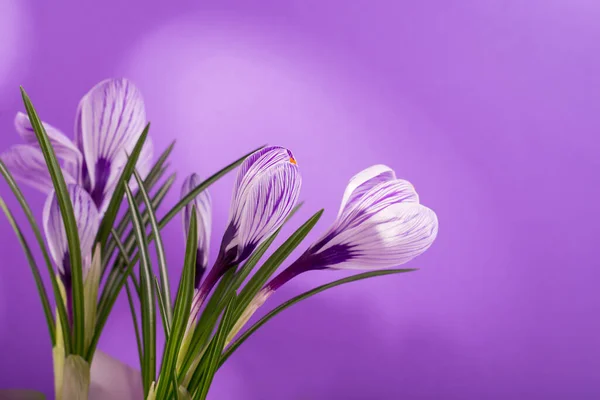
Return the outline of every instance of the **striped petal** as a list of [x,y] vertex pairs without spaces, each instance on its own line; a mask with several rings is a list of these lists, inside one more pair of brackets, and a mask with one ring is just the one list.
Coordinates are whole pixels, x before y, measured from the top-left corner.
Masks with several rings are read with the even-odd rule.
[[373,269],[393,267],[406,263],[426,251],[436,238],[438,230],[438,222],[436,214],[430,209],[417,203],[395,203],[372,215],[360,224],[341,232],[315,254],[315,258],[323,260],[328,267],[336,269]]
[[[46,165],[44,157],[40,149],[29,145],[15,145],[5,152],[0,157],[16,180],[35,188],[45,193],[49,193],[54,188]],[[67,184],[72,183],[76,183],[74,179],[68,172],[63,170],[63,174]]]
[[[73,209],[77,225],[80,242],[82,257],[84,261],[84,277],[91,260],[92,248],[99,224],[99,217],[97,209],[89,194],[79,185],[68,185],[69,196],[72,202]],[[65,279],[70,278],[70,260],[68,250],[68,244],[65,230],[57,198],[54,191],[48,196],[44,207],[43,214],[44,229],[49,249],[53,259],[56,264],[61,275]]]
[[[44,122],[43,125],[52,145],[57,157],[68,163],[75,164],[79,163],[82,157],[81,153],[72,141],[59,130]],[[16,130],[26,143],[35,146],[39,146],[37,138],[29,119],[27,115],[19,111],[16,116],[14,121]]]
[[236,199],[241,196],[243,191],[251,187],[251,183],[265,171],[272,167],[281,163],[291,163],[295,165],[296,161],[291,151],[285,148],[278,146],[269,146],[257,151],[246,158],[240,166],[234,187],[233,198]]
[[89,192],[98,208],[102,208],[102,204],[107,197],[127,160],[127,153],[132,149],[143,130],[146,123],[146,115],[142,97],[136,86],[124,79],[113,79],[100,82],[86,94],[80,102],[76,122],[76,142],[83,154],[85,162],[82,166],[82,182],[85,189]]
[[[196,283],[195,287],[197,287],[208,265],[208,261],[212,218],[211,213],[211,199],[209,191],[205,190],[198,194],[192,202],[188,203],[184,209],[183,216],[184,235],[187,235],[189,228],[193,207],[196,207],[196,213],[198,233],[198,251],[196,265],[196,272],[195,277]],[[181,195],[182,198],[192,191],[196,187],[201,184],[201,180],[197,174],[192,174],[185,179],[182,186]]]
[[301,185],[301,177],[297,165],[288,159],[272,165],[260,173],[258,173],[248,186],[244,187],[237,201],[234,223],[237,228],[236,238],[231,245],[237,246],[237,263],[248,257],[257,246],[280,227],[292,210],[298,199]]
[[338,215],[338,218],[346,211],[351,209],[362,196],[375,186],[380,183],[396,179],[395,172],[390,168],[384,165],[375,165],[362,171],[350,179],[344,194]]
[[[401,179],[394,179],[381,182],[364,191],[359,198],[353,200],[353,207],[346,207],[327,233],[308,250],[303,260],[306,268],[335,268],[366,269],[391,267],[405,263],[425,251],[433,242],[437,234],[438,224],[436,214],[428,208],[419,204],[418,196],[409,182]],[[356,186],[360,190],[363,184]],[[344,201],[349,202],[345,196]]]

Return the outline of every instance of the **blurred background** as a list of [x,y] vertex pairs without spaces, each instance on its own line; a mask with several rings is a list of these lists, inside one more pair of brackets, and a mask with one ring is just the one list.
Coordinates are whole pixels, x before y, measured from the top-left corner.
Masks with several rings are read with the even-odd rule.
[[[593,0],[446,0],[400,1],[396,0],[130,1],[105,0],[101,2],[0,0],[0,151],[20,141],[13,127],[14,114],[23,109],[18,88],[24,85],[43,119],[72,136],[76,107],[82,95],[103,78],[125,76],[136,82],[144,95],[157,151],[178,139],[171,161],[181,180],[192,171],[205,177],[253,148],[268,142],[292,148],[302,170],[304,207],[289,228],[296,227],[320,207],[327,209],[312,238],[333,222],[348,178],[374,163],[386,163],[415,185],[423,203],[438,212],[441,233],[429,251],[409,264],[420,271],[353,284],[316,296],[274,319],[245,344],[217,375],[210,399],[270,400],[521,399],[600,399],[599,193],[600,4]],[[5,218],[0,223],[0,387],[32,387],[51,395],[53,382],[50,344],[40,303],[27,263]],[[122,296],[101,340],[100,349],[136,367],[137,353],[126,299]],[[233,178],[232,174],[210,188],[214,201],[213,258],[226,222]],[[267,303],[267,309],[300,292],[344,274],[317,272],[295,279]],[[179,218],[165,228],[172,276],[178,277],[185,247]],[[40,217],[44,197],[33,189],[24,191]],[[166,202],[172,205],[179,197],[179,183]],[[5,183],[0,193],[15,204]]]

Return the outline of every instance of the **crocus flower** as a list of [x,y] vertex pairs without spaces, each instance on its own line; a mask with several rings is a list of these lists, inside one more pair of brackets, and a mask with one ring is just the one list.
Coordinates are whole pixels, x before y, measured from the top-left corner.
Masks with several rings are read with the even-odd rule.
[[[212,220],[211,213],[211,198],[208,191],[204,190],[197,195],[192,202],[188,203],[184,209],[183,218],[184,236],[188,232],[193,208],[196,207],[196,214],[198,234],[198,247],[196,260],[195,287],[197,288],[208,265],[208,261],[210,242],[211,224]],[[182,186],[181,193],[181,199],[188,194],[202,182],[197,174],[192,174],[185,179]]]
[[[54,191],[52,191],[46,201],[43,211],[43,225],[51,256],[57,267],[59,276],[64,286],[67,297],[67,307],[70,312],[71,303],[70,299],[71,291],[71,268],[68,242],[58,201]],[[97,208],[89,193],[78,184],[69,184],[68,191],[72,204],[80,241],[82,260],[83,275],[84,279],[91,264],[92,256],[92,249],[100,220]]]
[[383,165],[376,165],[362,171],[351,179],[346,189],[338,215],[334,223],[324,235],[305,251],[302,256],[269,282],[257,295],[229,335],[229,341],[237,333],[250,317],[267,299],[273,292],[298,274],[311,270],[334,269],[375,269],[393,267],[406,263],[421,254],[431,246],[438,232],[438,222],[435,212],[419,203],[419,198],[414,188],[408,181],[397,179],[393,170]]
[[[62,161],[63,172],[66,182],[79,184],[90,195],[99,211],[103,213],[107,206],[120,174],[127,161],[127,155],[133,148],[146,124],[145,109],[141,94],[132,83],[124,79],[109,79],[101,82],[92,88],[80,101],[75,121],[75,137],[73,141],[53,126],[43,123],[57,157]],[[16,145],[0,156],[16,179],[46,193],[54,189],[34,132],[27,115],[19,112],[15,119],[16,130],[27,144]],[[138,170],[143,177],[149,172],[153,149],[151,141],[147,139],[137,164]]]
[[228,269],[246,260],[258,246],[281,226],[294,207],[299,195],[301,184],[301,178],[296,161],[291,151],[285,148],[277,146],[272,146],[260,150],[247,157],[239,169],[234,186],[228,225],[224,234],[217,260],[206,279],[201,288],[204,295],[209,291],[221,275]]

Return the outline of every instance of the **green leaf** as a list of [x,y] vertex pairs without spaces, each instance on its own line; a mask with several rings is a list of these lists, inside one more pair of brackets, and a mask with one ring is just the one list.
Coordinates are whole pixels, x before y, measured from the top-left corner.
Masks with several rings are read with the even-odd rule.
[[130,288],[128,283],[126,281],[125,285],[128,301],[129,306],[135,333],[137,347],[140,366],[143,362],[142,351],[142,344],[138,324],[138,318]]
[[85,344],[86,348],[90,346],[95,329],[97,310],[98,292],[101,268],[101,253],[100,246],[97,245],[93,255],[91,266],[84,281],[84,287],[85,311],[84,315],[85,319]]
[[115,187],[115,189],[101,223],[96,238],[96,242],[100,243],[103,248],[105,247],[106,243],[117,217],[122,201],[124,195],[125,187],[128,183],[134,170],[148,134],[150,124],[148,123],[141,134],[132,151],[124,168],[123,169]]
[[[168,212],[158,223],[159,228],[163,229],[175,216],[180,211],[201,192],[207,188],[213,183],[232,170],[244,161],[246,157],[265,146],[261,146],[225,167],[204,181],[191,191],[172,208]],[[138,260],[139,254],[137,254],[131,259],[134,263]],[[150,242],[155,237],[151,234],[148,239]]]
[[228,295],[232,293],[232,284],[235,277],[235,268],[231,268],[223,275],[212,294],[204,310],[200,315],[198,323],[193,331],[190,343],[182,362],[182,367],[179,373],[179,380],[182,382],[186,374],[192,366],[197,356],[201,353],[203,348],[207,343],[212,333],[220,315],[227,303]]
[[43,309],[47,322],[50,336],[53,347],[55,346],[56,340],[54,324],[55,324],[53,315],[49,300],[38,268],[32,253],[28,244],[19,226],[4,200],[0,196],[0,206],[5,214],[17,237],[25,254],[31,269],[42,304]]
[[[165,163],[169,156],[174,146],[175,142],[173,141],[161,155],[156,162],[148,174],[144,181],[144,187],[148,193],[153,189],[154,185],[158,182],[167,169]],[[117,237],[121,236],[131,221],[131,211],[127,208],[116,229]],[[103,264],[103,273],[108,262],[111,258],[116,247],[114,241],[108,239],[107,245],[103,252],[104,259]],[[138,190],[135,197],[137,205],[142,203],[142,197]],[[157,205],[153,207],[156,209]]]
[[[143,181],[137,171],[134,170],[134,175],[139,187],[139,191],[141,194],[146,207],[146,211],[153,231],[157,258],[160,274],[160,291],[162,299],[164,303],[165,318],[168,326],[171,326],[172,314],[171,296],[166,262],[166,258],[162,239],[156,216],[150,199],[143,185]],[[160,382],[158,387],[160,388]]]
[[[4,163],[0,159],[0,171],[19,203],[31,227],[46,264],[47,269],[50,279],[55,299],[61,299],[61,291],[56,276],[54,268],[51,261],[43,238],[32,211],[17,183],[10,172],[6,167]],[[64,302],[57,301],[56,305],[59,321],[64,332],[69,332],[69,325],[66,308]],[[63,337],[63,345],[68,354],[70,352],[71,344],[70,336]],[[57,343],[53,342],[53,346]]]
[[166,316],[167,315],[165,303],[163,298],[161,294],[160,285],[157,277],[154,275],[154,281],[155,290],[157,294],[160,313],[166,341],[170,335],[170,325],[167,321]]
[[273,253],[256,273],[252,277],[241,291],[235,308],[234,319],[237,320],[242,314],[255,296],[260,291],[267,281],[282,263],[292,252],[303,241],[307,234],[311,231],[322,215],[323,210],[320,210],[299,228]]
[[145,397],[148,393],[152,384],[156,379],[156,323],[155,302],[152,278],[153,277],[148,246],[148,241],[142,224],[141,215],[132,193],[127,184],[123,182],[123,186],[132,214],[132,222],[141,256],[140,261],[141,316],[142,322],[143,353],[142,376]]
[[[188,387],[188,393],[194,393],[193,399],[205,400],[215,374],[219,366],[219,363],[229,329],[233,320],[234,306],[236,298],[235,293],[231,293],[218,329],[213,337],[209,346],[203,358],[201,365],[196,370]],[[197,380],[200,375],[202,380]]]
[[[92,360],[101,334],[104,326],[122,288],[125,284],[127,280],[131,275],[134,264],[127,261],[126,268],[123,270],[118,272],[113,284],[111,288],[105,288],[104,292],[109,292],[106,296],[104,307],[99,307],[96,322],[96,329],[90,345],[87,352],[86,359],[89,363]],[[122,246],[119,240],[118,243]]]
[[281,312],[297,303],[323,291],[348,283],[374,277],[416,271],[416,269],[390,269],[386,270],[380,270],[367,272],[340,279],[313,289],[295,297],[287,301],[271,311],[247,330],[227,348],[220,360],[219,367],[235,352],[239,346],[243,343],[256,331],[272,318]]
[[[109,252],[113,251],[111,246],[117,247],[117,243],[119,243],[120,256],[117,259],[109,275],[105,288],[113,287],[116,282],[118,282],[120,273],[130,264],[129,260],[125,261],[129,252],[126,247],[122,242],[118,242],[114,239],[119,238],[120,234],[115,231],[111,236],[113,238],[108,247]],[[161,204],[176,178],[176,174],[172,174],[160,188],[152,199],[153,209],[157,209]],[[105,289],[102,293],[99,305],[99,309],[105,308],[107,300],[107,297],[110,292]],[[133,230],[129,236],[132,241],[132,247],[135,240]],[[134,279],[134,284],[136,284],[136,289],[139,298],[139,288]],[[106,271],[105,267],[102,272]],[[147,215],[145,211],[143,215]]]
[[170,385],[174,382],[174,390],[177,391],[179,386],[177,383],[176,363],[179,351],[188,320],[194,291],[194,281],[198,241],[196,210],[197,209],[193,208],[188,231],[184,266],[176,300],[174,317],[171,332],[165,346],[160,374],[163,379],[159,381],[157,389],[157,398],[167,398],[166,393]]
[[282,228],[295,214],[299,210],[303,204],[302,202],[295,206],[286,219],[280,228],[274,233],[256,249],[248,259],[242,268],[237,272],[233,286],[233,290],[237,290],[240,286],[245,280],[261,258],[268,249],[275,239],[279,234]]
[[83,354],[85,345],[84,322],[84,306],[83,291],[82,264],[80,244],[76,222],[70,197],[68,192],[66,183],[49,138],[25,90],[21,88],[22,97],[33,129],[35,133],[53,183],[67,237],[70,258],[72,287],[73,317],[73,349],[75,354]]

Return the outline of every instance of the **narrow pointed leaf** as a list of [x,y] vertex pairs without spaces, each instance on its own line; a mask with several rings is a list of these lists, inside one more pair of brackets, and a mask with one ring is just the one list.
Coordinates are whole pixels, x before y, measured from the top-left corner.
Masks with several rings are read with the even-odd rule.
[[[176,361],[188,320],[194,289],[194,280],[198,242],[197,222],[196,215],[196,210],[194,207],[192,214],[188,231],[184,266],[176,300],[174,317],[171,332],[165,346],[160,374],[163,379],[159,383],[157,389],[157,398],[165,398],[166,393],[173,380],[177,381]],[[175,383],[174,390],[178,390],[179,385]]]
[[320,210],[299,228],[275,251],[252,277],[241,291],[236,305],[235,316],[235,320],[237,320],[255,296],[262,288],[271,276],[281,264],[302,241],[313,228],[320,218],[324,210]]
[[242,344],[255,332],[267,322],[281,312],[299,302],[326,290],[348,283],[370,278],[380,276],[416,271],[416,269],[391,269],[387,270],[381,270],[365,272],[331,282],[318,287],[295,297],[287,301],[274,309],[262,318],[237,338],[226,350],[221,358],[219,366],[221,366],[235,351]]
[[[232,293],[224,312],[221,322],[203,358],[202,367],[203,374],[199,386],[194,385],[196,380],[193,377],[188,388],[189,392],[195,393],[193,399],[205,400],[215,374],[217,370],[228,332],[232,324],[236,297],[234,293]],[[199,372],[200,366],[197,370]]]
[[25,90],[21,88],[22,97],[30,120],[48,168],[52,180],[64,225],[68,243],[71,269],[73,312],[73,350],[75,354],[84,354],[84,306],[81,251],[76,222],[70,197],[64,177],[49,138]]
[[38,268],[30,248],[21,230],[13,215],[7,206],[4,200],[0,197],[0,206],[6,216],[18,239],[24,252],[31,269],[42,304],[43,309],[47,322],[52,345],[54,346],[56,342],[55,324],[51,306]]
[[125,189],[124,185],[128,183],[134,170],[148,134],[150,124],[148,123],[143,131],[130,155],[126,164],[122,171],[107,209],[105,213],[97,234],[96,241],[104,247],[112,229],[114,224],[123,199]]
[[[154,209],[153,209],[151,200],[143,185],[143,181],[137,171],[134,170],[134,175],[139,187],[139,191],[146,206],[146,210],[155,240],[154,240],[160,276],[160,293],[164,304],[165,318],[168,326],[171,326],[172,316],[171,296],[167,268],[166,259],[163,242]],[[158,387],[160,388],[160,382]]]
[[129,306],[135,333],[137,349],[138,350],[139,362],[141,366],[143,361],[142,354],[142,344],[140,335],[139,330],[137,313],[135,307],[132,294],[131,295],[131,290],[128,283],[126,281],[125,285],[128,301]]
[[140,278],[141,300],[142,335],[143,341],[143,353],[142,376],[145,396],[149,393],[151,385],[156,379],[156,321],[155,302],[152,278],[152,272],[147,237],[142,223],[141,214],[131,191],[125,182],[123,186],[132,214],[132,220],[140,256]]

